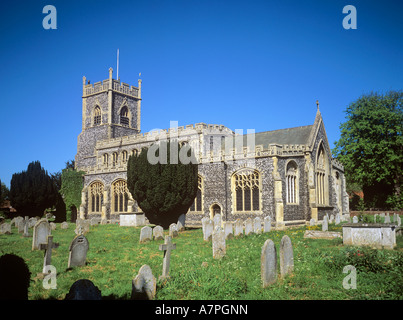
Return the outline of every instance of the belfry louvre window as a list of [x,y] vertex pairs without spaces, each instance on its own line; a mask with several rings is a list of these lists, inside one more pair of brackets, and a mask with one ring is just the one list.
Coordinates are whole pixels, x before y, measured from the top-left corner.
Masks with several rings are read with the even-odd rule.
[[202,196],[203,184],[203,180],[201,176],[199,174],[198,179],[198,189],[196,197],[194,201],[189,210],[193,212],[201,212],[202,210]]
[[124,126],[129,126],[129,125],[128,108],[126,106],[122,108],[120,114],[120,124],[122,124]]
[[100,182],[95,182],[90,185],[89,190],[89,195],[90,205],[89,205],[91,212],[95,213],[99,213],[102,211],[103,199],[104,185]]
[[298,180],[297,175],[298,169],[297,165],[294,161],[290,161],[287,165],[286,178],[286,195],[287,203],[294,204],[298,203]]
[[260,175],[258,171],[254,170],[243,170],[239,172],[234,174],[233,179],[233,187],[235,199],[235,210],[238,212],[260,211]]
[[102,124],[101,123],[101,110],[98,105],[94,108],[93,115],[93,124],[94,126]]
[[123,180],[119,180],[112,184],[112,194],[113,208],[114,212],[128,212],[128,208],[129,192],[127,188],[127,182]]

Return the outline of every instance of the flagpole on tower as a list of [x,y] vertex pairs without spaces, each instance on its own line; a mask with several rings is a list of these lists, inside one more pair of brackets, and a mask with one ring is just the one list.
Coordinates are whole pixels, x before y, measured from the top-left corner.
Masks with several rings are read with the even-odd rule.
[[119,80],[119,49],[117,49],[117,80]]

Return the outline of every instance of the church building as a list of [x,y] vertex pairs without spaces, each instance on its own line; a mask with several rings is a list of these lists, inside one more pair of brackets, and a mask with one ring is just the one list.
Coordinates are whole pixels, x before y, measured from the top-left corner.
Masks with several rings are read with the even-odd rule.
[[141,80],[134,86],[113,79],[113,71],[110,67],[108,79],[92,84],[83,76],[82,117],[82,132],[78,135],[77,153],[75,160],[76,169],[85,172],[80,211],[80,218],[87,219],[94,217],[110,220],[119,219],[121,215],[132,214],[139,215],[143,214],[127,188],[127,162],[130,155],[138,153],[145,147],[149,147],[161,139],[176,139],[181,145],[189,144],[195,152],[199,165],[198,192],[194,202],[186,215],[186,226],[200,226],[202,217],[213,217],[215,213],[220,213],[224,221],[244,220],[249,217],[270,216],[274,224],[281,225],[303,224],[313,218],[317,221],[327,214],[346,214],[349,210],[343,166],[332,157],[322,117],[318,107],[313,124],[297,127],[278,130],[243,134],[222,125],[199,123],[179,127],[175,126],[164,130],[141,133]]

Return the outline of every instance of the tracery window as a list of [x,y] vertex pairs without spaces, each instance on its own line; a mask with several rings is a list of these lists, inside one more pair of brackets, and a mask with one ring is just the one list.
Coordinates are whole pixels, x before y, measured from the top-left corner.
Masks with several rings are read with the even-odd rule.
[[201,176],[199,174],[198,177],[198,189],[196,197],[194,201],[189,210],[190,211],[195,212],[199,212],[203,211],[202,206],[202,200],[203,184],[203,180]]
[[258,171],[254,170],[246,169],[234,174],[233,179],[233,188],[235,204],[235,209],[237,212],[260,211],[260,175]]
[[324,205],[328,204],[328,192],[325,191],[328,187],[328,168],[326,155],[323,146],[321,144],[317,159],[316,168],[316,200],[318,204]]
[[121,109],[120,116],[120,124],[122,124],[124,126],[129,126],[129,121],[128,110],[127,106],[125,106]]
[[95,213],[99,213],[102,211],[103,199],[104,185],[100,182],[93,182],[89,187],[89,202],[90,200],[89,206],[90,212]]
[[294,161],[290,161],[287,165],[286,176],[286,195],[287,203],[291,204],[295,204],[298,203],[298,169],[297,165]]
[[101,110],[99,106],[97,106],[94,108],[93,115],[93,125],[96,126],[101,124]]
[[119,181],[114,182],[112,186],[112,207],[114,212],[128,212],[128,208],[129,192],[127,188],[127,184],[126,181],[122,180],[117,180]]

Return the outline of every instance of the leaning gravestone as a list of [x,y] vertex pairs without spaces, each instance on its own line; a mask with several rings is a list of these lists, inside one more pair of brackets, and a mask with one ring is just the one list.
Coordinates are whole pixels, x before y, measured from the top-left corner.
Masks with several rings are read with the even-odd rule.
[[243,234],[243,225],[242,220],[238,218],[235,222],[234,227],[234,235],[235,237],[242,236]]
[[281,240],[280,247],[280,271],[281,277],[283,277],[293,272],[294,267],[293,250],[291,240],[287,235],[284,235]]
[[268,287],[267,286],[276,282],[278,273],[277,272],[277,259],[276,248],[272,240],[268,239],[265,242],[262,248],[261,257],[261,276],[262,284],[263,288]]
[[152,273],[151,268],[147,265],[143,265],[140,269],[138,275],[133,279],[132,284],[132,294],[131,298],[135,300],[153,300],[155,296],[156,292],[156,279]]
[[264,233],[270,232],[271,230],[271,218],[270,216],[266,216],[264,219],[264,228],[263,226],[264,230],[263,229]]
[[225,233],[224,232],[221,228],[220,226],[216,226],[212,236],[212,241],[213,257],[214,259],[218,259],[224,257],[226,253]]
[[213,231],[214,229],[214,225],[212,220],[208,219],[205,223],[204,225],[203,234],[203,239],[204,241],[208,241],[211,240]]
[[85,279],[81,279],[74,282],[65,298],[65,300],[102,300],[102,297],[101,292],[98,287],[97,287],[89,280]]
[[322,226],[322,231],[328,231],[328,220],[327,216],[325,216],[323,217]]
[[141,229],[140,234],[140,238],[139,242],[141,243],[145,243],[152,240],[152,228],[148,226],[145,226]]
[[246,236],[252,233],[253,231],[253,223],[251,218],[247,218],[245,221],[245,236]]
[[154,240],[163,240],[164,238],[164,234],[163,227],[161,226],[155,226],[153,229],[153,236]]
[[255,217],[253,221],[253,225],[254,233],[259,234],[263,233],[262,232],[261,218],[259,217]]
[[74,267],[77,266],[85,266],[87,254],[89,247],[89,243],[87,239],[84,235],[78,235],[78,236],[74,238],[69,247],[69,251],[68,268]]
[[185,224],[186,218],[186,214],[181,214],[178,219],[177,225],[178,229],[178,231],[182,231],[185,230]]
[[169,236],[171,236],[173,238],[178,236],[178,229],[176,224],[174,223],[172,223],[169,227]]
[[40,248],[40,244],[43,243],[47,243],[47,237],[52,234],[51,233],[51,229],[47,219],[40,219],[35,225],[33,231],[32,250],[39,250]]

